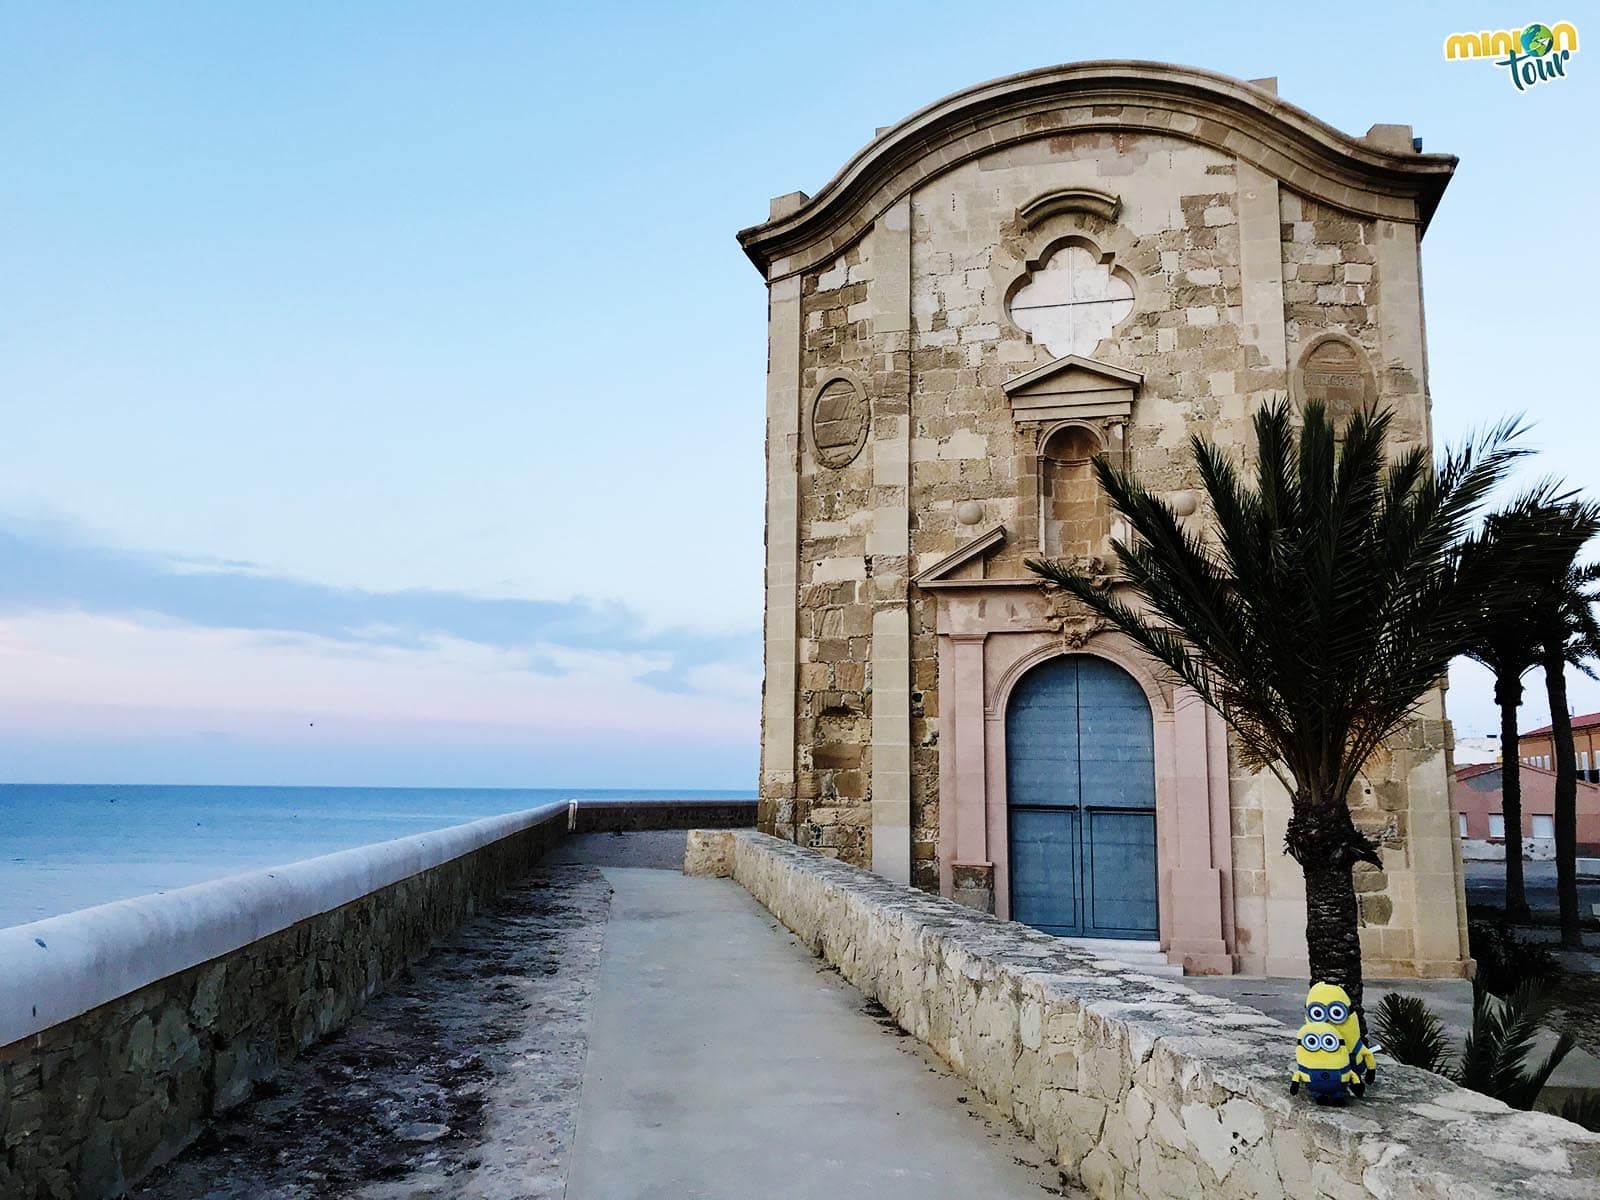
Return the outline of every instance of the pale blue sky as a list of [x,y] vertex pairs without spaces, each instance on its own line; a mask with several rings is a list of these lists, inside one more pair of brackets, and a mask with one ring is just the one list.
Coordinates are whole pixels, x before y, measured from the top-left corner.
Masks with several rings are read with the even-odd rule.
[[[1374,122],[1411,123],[1429,148],[1463,159],[1423,247],[1437,431],[1448,438],[1515,408],[1535,416],[1541,466],[1598,491],[1589,346],[1600,53],[1579,51],[1566,79],[1520,95],[1494,66],[1442,60],[1447,32],[1567,19],[1599,38],[1580,13],[1473,4],[1340,6],[1340,14],[1184,4],[882,4],[782,5],[5,5],[0,11],[0,405],[0,780],[745,787],[754,783],[759,659],[764,291],[732,235],[765,216],[768,196],[818,187],[881,126],[953,90],[1016,70],[1080,58],[1119,57],[1180,61],[1248,78],[1277,74],[1282,96],[1357,135]],[[1482,679],[1460,672],[1450,702],[1463,733],[1494,727]],[[1600,709],[1600,689],[1578,684],[1574,703]]]

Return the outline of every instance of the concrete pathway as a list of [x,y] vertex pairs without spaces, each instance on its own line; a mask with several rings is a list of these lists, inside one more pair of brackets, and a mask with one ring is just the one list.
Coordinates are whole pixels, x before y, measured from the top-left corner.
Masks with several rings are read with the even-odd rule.
[[392,984],[335,1037],[311,1050],[135,1191],[150,1200],[626,1200],[742,1200],[1012,1198],[1063,1194],[1055,1168],[940,1062],[806,950],[736,883],[681,875],[685,834],[668,832],[570,837],[519,885]]
[[767,1196],[798,1200],[868,1197],[880,1200],[1061,1195],[1058,1175],[1035,1149],[953,1075],[816,958],[730,879],[688,878],[669,870],[606,866],[602,871],[614,890],[589,1033],[589,1053],[567,1179],[566,1200],[742,1200]]

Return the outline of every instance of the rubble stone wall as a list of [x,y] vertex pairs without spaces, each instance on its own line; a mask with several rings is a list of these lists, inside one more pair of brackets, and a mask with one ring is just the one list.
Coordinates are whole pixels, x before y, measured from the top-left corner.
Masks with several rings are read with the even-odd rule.
[[1096,1198],[1293,1200],[1552,1198],[1589,1194],[1600,1175],[1600,1136],[1548,1114],[1521,1112],[1420,1070],[1384,1063],[1368,1097],[1344,1109],[1322,1108],[1287,1094],[1293,1032],[1256,1011],[1064,946],[1059,940],[908,888],[755,832],[708,836],[724,843],[718,852],[703,844],[688,867],[712,874],[727,873],[866,995],[884,1005],[904,1029],[934,1049],[1058,1161],[1064,1172]]
[[[890,211],[848,249],[800,277],[800,344],[797,538],[795,748],[793,797],[789,823],[775,817],[766,828],[822,852],[908,879],[912,871],[910,795],[912,698],[907,643],[908,542],[907,523],[910,225],[907,205]],[[922,854],[933,886],[931,843]]]

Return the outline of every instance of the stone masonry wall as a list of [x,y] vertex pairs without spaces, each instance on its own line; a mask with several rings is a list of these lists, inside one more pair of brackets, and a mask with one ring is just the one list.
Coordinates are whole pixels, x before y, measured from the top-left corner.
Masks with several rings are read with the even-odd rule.
[[[1388,451],[1393,456],[1429,442],[1429,402],[1424,388],[1415,235],[1409,227],[1350,216],[1283,187],[1278,194],[1284,337],[1291,395],[1301,405],[1317,394],[1340,423],[1374,402],[1394,411]],[[1383,868],[1360,864],[1355,871],[1364,959],[1371,974],[1456,973],[1465,942],[1449,936],[1465,919],[1438,915],[1437,897],[1455,894],[1454,839],[1446,840],[1449,728],[1442,715],[1442,694],[1433,695],[1401,736],[1378,751],[1348,799],[1356,823],[1378,846]],[[1302,967],[1303,883],[1297,867],[1279,852],[1289,813],[1288,799],[1273,780],[1244,771],[1230,754],[1230,796],[1235,898],[1239,915],[1238,948],[1245,970],[1292,973]],[[1328,393],[1306,377],[1306,356],[1329,334],[1352,347],[1365,384]],[[1432,911],[1417,897],[1434,896]]]
[[[905,555],[883,548],[884,533],[875,514],[887,490],[879,465],[878,445],[904,416],[897,398],[907,368],[902,336],[876,327],[869,291],[874,283],[874,230],[801,283],[801,437],[799,459],[799,578],[797,600],[797,658],[795,814],[792,828],[776,830],[822,852],[862,865],[872,862],[874,616],[905,604]],[[844,445],[820,446],[820,437],[842,438]]]
[[[1136,308],[1089,356],[1142,372],[1146,380],[1128,434],[1126,461],[1145,482],[1161,491],[1198,486],[1186,449],[1189,432],[1199,429],[1226,445],[1243,443],[1252,406],[1285,381],[1244,333],[1235,165],[1226,155],[1165,134],[1066,133],[1007,148],[941,176],[917,194],[913,202],[911,528],[914,569],[924,568],[998,522],[1007,526],[1008,544],[985,564],[989,576],[1024,576],[1023,559],[1040,551],[1037,482],[1039,440],[1049,423],[1015,421],[1001,389],[1006,381],[1053,360],[1053,354],[1008,320],[1004,296],[1029,254],[1056,242],[1085,238],[1135,280]],[[913,855],[922,855],[917,883],[936,889],[940,817],[936,605],[930,593],[912,591]],[[1115,222],[1079,213],[1032,232],[1016,226],[1017,210],[1049,188],[1087,186],[1120,195],[1124,209]],[[979,521],[963,525],[956,513],[967,500],[981,505]]]
[[1058,940],[892,883],[757,833],[712,835],[722,847],[700,844],[685,869],[732,876],[861,991],[888,1009],[903,1028],[932,1047],[1057,1160],[1067,1177],[1096,1197],[1114,1200],[1276,1200],[1476,1200],[1589,1196],[1600,1173],[1600,1136],[1547,1114],[1519,1112],[1423,1071],[1384,1063],[1367,1099],[1333,1110],[1287,1094],[1293,1031],[1258,1012],[1063,946]]
[[[1391,450],[1431,444],[1415,211],[1278,157],[1274,136],[1228,135],[1199,113],[1129,102],[1066,105],[973,131],[944,165],[930,160],[907,191],[887,189],[823,245],[786,246],[771,264],[773,357],[769,360],[769,576],[762,828],[890,877],[1004,906],[1004,827],[979,815],[1003,768],[991,691],[977,705],[967,688],[1008,686],[1007,665],[1049,635],[1086,654],[1107,651],[1108,638],[1064,610],[1028,617],[1002,593],[927,589],[906,581],[999,526],[1005,538],[938,584],[1026,580],[1025,557],[1100,548],[1119,528],[1074,472],[1085,445],[1052,462],[1063,436],[1007,399],[1006,385],[1070,352],[1140,376],[1130,413],[1104,416],[1088,437],[1152,489],[1182,503],[1189,529],[1204,538],[1210,520],[1188,447],[1194,432],[1248,457],[1253,413],[1270,401],[1323,396],[1340,417],[1371,401],[1395,409]],[[1383,868],[1359,870],[1363,952],[1374,973],[1460,974],[1466,951],[1455,843],[1448,828],[1448,727],[1438,695],[1373,766],[1351,799],[1357,821],[1380,846]],[[1210,821],[1215,861],[1228,957],[1244,972],[1296,973],[1304,968],[1304,881],[1280,851],[1289,805],[1273,779],[1247,775],[1218,758],[1206,768],[1220,802]],[[1057,255],[1095,263],[1117,280],[1132,309],[1081,337],[1052,335],[1013,300],[1046,278]],[[853,455],[835,443],[848,440],[851,387],[872,412]],[[1159,794],[1162,871],[1176,863],[1172,805]],[[1409,132],[1376,126],[1366,146],[1411,155]],[[807,209],[806,197],[775,201],[774,223]],[[788,529],[795,529],[794,588],[772,585],[788,571]],[[957,727],[981,750],[958,768]],[[951,617],[974,594],[985,612]],[[1456,911],[1424,899],[1457,895]]]
[[738,828],[755,826],[757,803],[754,799],[721,801],[672,799],[668,801],[628,800],[591,800],[580,803],[572,815],[570,832],[576,833],[707,828]]
[[[801,570],[798,600],[798,664],[796,796],[797,836],[801,843],[856,863],[869,862],[870,728],[869,674],[871,609],[867,596],[867,540],[872,482],[870,456],[858,453],[846,466],[830,467],[819,462],[810,438],[802,438],[800,505]],[[801,302],[804,363],[801,379],[803,423],[809,425],[809,403],[829,373],[841,368],[870,376],[871,333],[864,310],[870,278],[869,244],[863,240],[823,271],[808,274],[802,282]]]
[[[1041,513],[1040,440],[1049,425],[1014,420],[1002,392],[1004,382],[1052,360],[1053,353],[1015,325],[1006,310],[1006,291],[1067,244],[1086,246],[1133,281],[1134,310],[1085,354],[1144,375],[1124,444],[1104,447],[1157,492],[1200,494],[1191,527],[1202,534],[1208,519],[1187,443],[1192,432],[1247,454],[1254,410],[1286,394],[1300,402],[1327,391],[1328,370],[1313,351],[1352,364],[1366,391],[1336,390],[1329,404],[1341,419],[1370,401],[1394,408],[1391,449],[1397,453],[1430,440],[1415,228],[1399,223],[1356,218],[1306,198],[1225,154],[1162,133],[1059,134],[1002,149],[937,177],[913,196],[911,504],[913,570],[924,568],[997,523],[1007,527],[1007,543],[983,565],[986,576],[1022,576],[1024,556],[1070,549],[1051,543],[1052,511]],[[1450,734],[1435,703],[1379,757],[1351,799],[1358,824],[1379,844],[1386,866],[1358,871],[1364,950],[1374,970],[1405,974],[1457,973],[1463,950],[1454,919],[1433,919],[1417,897],[1456,892],[1440,815],[1448,813],[1442,755]],[[1232,895],[1238,964],[1246,970],[1296,973],[1303,958],[1303,884],[1279,851],[1288,805],[1272,781],[1236,773],[1230,785]],[[915,588],[910,598],[914,697],[913,850],[921,885],[932,875],[941,819],[938,716],[949,701],[939,695],[936,602]],[[1078,212],[1026,227],[1015,214],[1049,187],[1095,188],[1121,199],[1115,220]]]
[[344,1023],[387,981],[534,864],[567,830],[565,810],[530,827],[212,960],[163,979],[0,1050],[0,1195],[10,1200],[93,1200],[114,1195],[196,1139],[209,1118],[246,1100],[257,1083]]

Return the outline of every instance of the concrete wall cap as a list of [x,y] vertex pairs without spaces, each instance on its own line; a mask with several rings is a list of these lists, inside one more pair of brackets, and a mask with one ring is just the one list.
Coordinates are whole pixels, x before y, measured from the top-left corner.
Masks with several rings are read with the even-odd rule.
[[565,818],[570,805],[564,801],[155,894],[114,902],[0,930],[0,1047],[7,1046],[143,987],[551,819]]

